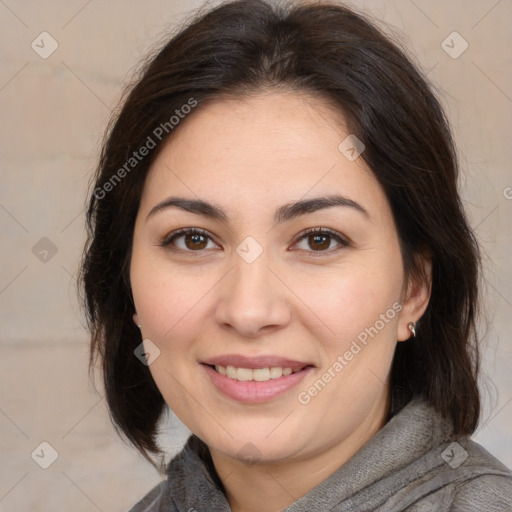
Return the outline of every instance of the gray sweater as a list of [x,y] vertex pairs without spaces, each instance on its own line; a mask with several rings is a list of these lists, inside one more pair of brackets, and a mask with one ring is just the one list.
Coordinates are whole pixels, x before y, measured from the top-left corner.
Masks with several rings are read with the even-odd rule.
[[[397,512],[401,511],[414,512],[512,512],[512,472],[482,447],[467,437],[455,438],[451,433],[451,424],[422,399],[415,398],[387,422],[385,426],[350,459],[334,473],[281,512]],[[167,479],[147,494],[130,512],[231,512],[214,468],[206,445],[192,434],[181,452],[168,464]]]

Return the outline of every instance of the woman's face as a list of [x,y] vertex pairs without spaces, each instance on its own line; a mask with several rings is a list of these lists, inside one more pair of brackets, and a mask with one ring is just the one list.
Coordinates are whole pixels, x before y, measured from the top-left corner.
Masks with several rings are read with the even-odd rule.
[[[396,342],[410,337],[406,323],[421,316],[412,301],[404,300],[406,287],[398,238],[389,204],[379,184],[363,162],[341,119],[318,100],[295,93],[266,92],[245,100],[223,100],[198,109],[179,126],[154,163],[146,181],[135,226],[130,274],[137,315],[148,352],[159,353],[149,369],[166,402],[179,418],[217,453],[242,459],[268,461],[298,460],[335,447],[369,438],[380,428],[386,413],[390,366]],[[181,233],[183,229],[200,232]]]

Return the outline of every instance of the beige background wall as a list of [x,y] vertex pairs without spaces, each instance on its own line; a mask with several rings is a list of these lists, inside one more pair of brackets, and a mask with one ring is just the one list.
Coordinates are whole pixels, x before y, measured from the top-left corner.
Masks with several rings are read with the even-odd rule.
[[[136,453],[117,440],[107,416],[103,398],[92,390],[87,374],[87,342],[74,290],[74,279],[84,237],[84,196],[106,122],[135,64],[165,31],[173,28],[202,1],[122,1],[6,0],[0,2],[0,75],[1,149],[0,226],[2,237],[0,282],[0,511],[124,511],[160,478]],[[511,35],[512,3],[508,0],[419,0],[359,1],[354,4],[404,32],[403,41],[435,84],[440,88],[461,150],[464,175],[461,184],[471,220],[486,253],[486,303],[491,313],[486,333],[484,360],[485,421],[475,438],[512,467],[512,270],[510,257],[512,230],[511,116],[512,112]],[[178,449],[186,433],[175,420],[166,441],[170,449]],[[58,42],[58,49],[45,60],[30,46],[34,40],[40,54],[51,49],[49,36],[36,37],[45,30]],[[51,462],[52,448],[38,446],[45,440],[58,452],[58,459],[45,471],[31,457],[43,464]],[[451,58],[463,49],[464,41],[450,37],[442,48],[442,41],[456,30],[470,46],[457,58]]]

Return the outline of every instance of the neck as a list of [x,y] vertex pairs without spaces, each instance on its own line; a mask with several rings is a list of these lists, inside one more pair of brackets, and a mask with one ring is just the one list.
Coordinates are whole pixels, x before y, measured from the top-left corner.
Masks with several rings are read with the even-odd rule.
[[223,485],[227,499],[233,512],[278,512],[295,502],[332,474],[342,466],[374,436],[385,424],[389,403],[385,400],[378,403],[375,410],[371,410],[362,425],[349,436],[336,441],[311,455],[303,458],[276,462],[261,461],[251,466],[211,448],[210,451],[215,468]]

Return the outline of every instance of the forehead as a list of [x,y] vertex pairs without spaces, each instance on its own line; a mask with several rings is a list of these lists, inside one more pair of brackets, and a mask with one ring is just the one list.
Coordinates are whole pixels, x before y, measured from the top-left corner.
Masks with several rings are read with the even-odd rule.
[[387,207],[385,197],[376,179],[361,157],[351,161],[339,149],[340,145],[349,135],[342,116],[318,98],[287,92],[268,92],[240,99],[223,99],[200,107],[183,121],[167,142],[154,163],[148,175],[141,207],[148,208],[172,192],[212,199],[229,207],[252,208],[257,204],[264,208],[310,196],[339,193],[378,209]]

